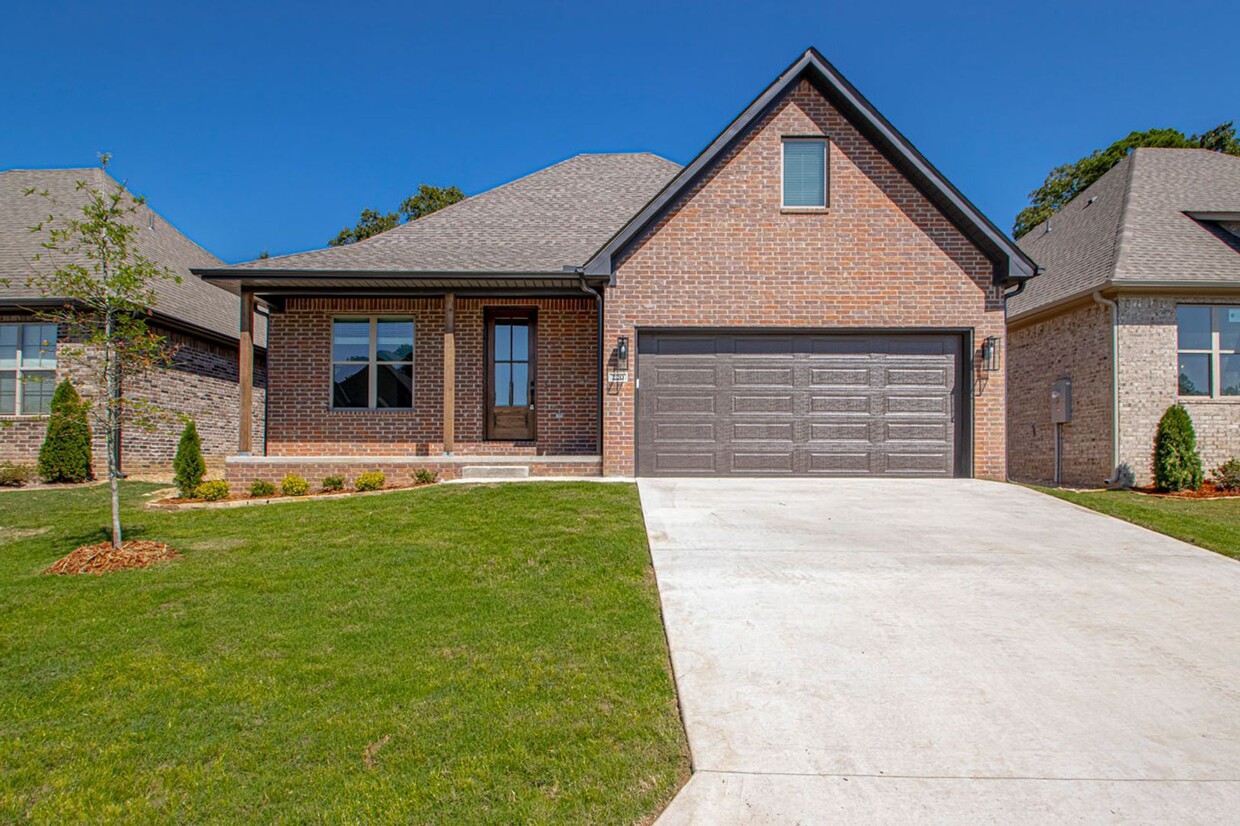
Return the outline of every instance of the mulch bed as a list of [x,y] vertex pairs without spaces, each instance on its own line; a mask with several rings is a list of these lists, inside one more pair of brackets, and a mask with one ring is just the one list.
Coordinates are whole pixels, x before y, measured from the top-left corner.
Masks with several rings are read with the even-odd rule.
[[151,541],[124,541],[119,549],[113,548],[110,541],[78,548],[46,569],[43,573],[56,575],[77,574],[93,574],[100,575],[113,571],[148,567],[158,562],[179,557],[179,553],[164,543]]
[[1236,497],[1240,497],[1240,490],[1223,490],[1210,481],[1205,481],[1199,490],[1187,490],[1171,492],[1158,490],[1152,486],[1132,488],[1139,493],[1165,498],[1186,499],[1210,499]]

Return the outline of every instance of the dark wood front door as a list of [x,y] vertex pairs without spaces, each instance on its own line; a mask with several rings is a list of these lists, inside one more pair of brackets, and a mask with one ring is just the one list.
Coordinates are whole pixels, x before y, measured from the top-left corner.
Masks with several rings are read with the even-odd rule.
[[487,312],[487,438],[497,440],[534,440],[536,436],[535,395],[536,383],[536,317],[533,309],[510,310],[492,309]]

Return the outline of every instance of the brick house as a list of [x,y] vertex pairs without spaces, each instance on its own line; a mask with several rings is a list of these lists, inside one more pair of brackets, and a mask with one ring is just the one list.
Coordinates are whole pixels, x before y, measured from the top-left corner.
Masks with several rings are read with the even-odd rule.
[[[1045,271],[1008,305],[1009,461],[1012,478],[1094,487],[1116,478],[1116,468],[1125,464],[1140,485],[1150,482],[1152,449],[1157,422],[1169,405],[1183,403],[1195,423],[1200,453],[1207,469],[1240,452],[1240,158],[1200,149],[1137,148],[1052,218],[1023,236],[1019,244]],[[1056,381],[1070,393],[1070,410],[1052,417],[1051,390]]]
[[226,471],[233,482],[379,468],[402,480],[416,467],[433,467],[445,475],[890,475],[1006,477],[1005,392],[998,360],[1004,336],[1004,293],[1035,274],[1032,262],[981,214],[815,50],[802,55],[685,168],[649,154],[580,155],[357,244],[195,272],[241,298],[245,320],[257,305],[270,310],[269,422],[265,456],[245,440]]
[[[207,457],[220,463],[237,444],[240,419],[238,299],[205,284],[190,272],[191,267],[220,266],[221,261],[192,242],[148,206],[140,206],[131,220],[139,229],[137,252],[181,276],[181,283],[165,282],[158,285],[156,306],[147,324],[176,351],[171,363],[129,380],[126,395],[166,410],[154,428],[123,427],[121,442],[122,467],[127,472],[170,468],[182,427],[177,414],[188,414],[196,420]],[[78,191],[78,182],[109,193],[117,183],[101,169],[12,170],[0,172],[0,460],[33,465],[45,434],[49,401],[57,381],[68,376],[87,399],[96,395],[86,363],[88,352],[69,359],[71,335],[38,315],[65,299],[43,295],[26,281],[56,264],[48,258],[36,260],[46,236],[28,230],[52,214],[61,219],[80,216],[85,194]],[[252,409],[261,433],[265,375],[265,336],[261,333],[256,347],[255,387],[251,393]],[[97,476],[106,471],[103,433],[95,432],[94,457]],[[26,191],[48,192],[47,198]]]

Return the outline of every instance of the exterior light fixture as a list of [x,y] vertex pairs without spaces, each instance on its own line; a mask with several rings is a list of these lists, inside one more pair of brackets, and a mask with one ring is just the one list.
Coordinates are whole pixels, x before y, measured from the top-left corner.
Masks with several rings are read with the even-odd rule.
[[1000,350],[1001,344],[1000,339],[996,336],[988,336],[983,340],[981,348],[981,366],[984,371],[989,372],[996,372],[1000,370]]
[[616,369],[620,371],[627,371],[629,366],[629,343],[630,341],[628,336],[619,336],[616,348]]

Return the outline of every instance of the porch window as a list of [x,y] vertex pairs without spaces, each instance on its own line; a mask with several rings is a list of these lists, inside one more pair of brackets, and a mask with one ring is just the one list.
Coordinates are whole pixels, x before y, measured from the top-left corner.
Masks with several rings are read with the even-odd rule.
[[332,355],[332,408],[337,409],[411,409],[413,405],[413,368],[414,322],[411,318],[370,317],[366,318],[338,318],[333,320]]
[[1178,396],[1205,398],[1240,397],[1240,306],[1179,305],[1177,310],[1178,358]]
[[57,325],[45,323],[27,323],[23,324],[0,324],[0,415],[42,415],[48,413],[55,384]]
[[802,137],[789,137],[783,139],[782,188],[782,206],[787,209],[825,210],[827,204],[827,142],[825,138]]

